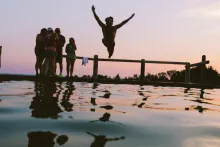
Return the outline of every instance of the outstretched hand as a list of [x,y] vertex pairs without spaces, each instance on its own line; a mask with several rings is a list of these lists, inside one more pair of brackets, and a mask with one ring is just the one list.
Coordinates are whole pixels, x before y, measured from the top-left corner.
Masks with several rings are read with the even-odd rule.
[[93,4],[92,7],[92,11],[95,11],[95,8]]

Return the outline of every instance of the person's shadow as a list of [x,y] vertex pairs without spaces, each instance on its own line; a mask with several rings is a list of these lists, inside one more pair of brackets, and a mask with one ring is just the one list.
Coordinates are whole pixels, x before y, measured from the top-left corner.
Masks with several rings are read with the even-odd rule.
[[123,137],[108,138],[104,135],[95,135],[89,132],[86,133],[94,137],[95,139],[90,146],[91,147],[104,147],[105,146],[107,142],[112,141],[116,141],[123,140],[126,138],[122,136]]
[[[47,131],[48,132],[39,131],[35,131],[37,132],[29,132],[27,135],[29,140],[28,145],[28,147],[54,147],[55,144],[64,145],[68,140],[68,136],[64,135],[61,135],[57,137],[57,134]],[[55,142],[55,137],[56,138],[56,144]]]
[[45,82],[40,81],[43,83],[35,83],[35,90],[36,94],[34,98],[33,96],[33,100],[29,108],[32,109],[32,117],[39,118],[50,118],[57,119],[60,112],[62,112],[61,108],[58,105],[58,97],[53,95],[57,94],[56,93],[56,86],[55,81],[43,81]]

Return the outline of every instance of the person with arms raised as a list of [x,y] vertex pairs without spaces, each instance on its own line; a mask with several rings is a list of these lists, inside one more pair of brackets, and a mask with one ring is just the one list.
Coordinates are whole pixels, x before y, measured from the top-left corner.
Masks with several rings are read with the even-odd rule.
[[109,57],[110,59],[113,54],[115,45],[115,39],[117,30],[127,23],[128,21],[134,17],[135,13],[133,13],[130,17],[119,24],[113,26],[113,17],[110,17],[112,16],[106,18],[105,20],[106,24],[105,24],[100,20],[95,11],[95,7],[93,5],[92,7],[92,11],[96,20],[101,28],[102,28],[103,37],[102,42],[107,49],[109,54]]

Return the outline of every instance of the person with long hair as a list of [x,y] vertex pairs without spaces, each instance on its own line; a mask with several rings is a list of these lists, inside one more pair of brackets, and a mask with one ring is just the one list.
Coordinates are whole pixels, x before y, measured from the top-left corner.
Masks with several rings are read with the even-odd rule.
[[45,50],[45,41],[47,33],[47,29],[45,28],[44,28],[42,29],[41,30],[40,34],[37,35],[36,38],[35,52],[36,58],[35,68],[36,74],[37,75],[39,74],[39,70],[41,74],[42,72],[42,66],[44,58]]
[[69,42],[66,46],[66,50],[65,51],[67,54],[66,60],[67,64],[66,71],[67,69],[67,77],[71,76],[72,78],[73,74],[74,66],[76,58],[76,54],[75,52],[77,49],[75,42],[75,41],[72,37],[71,39],[70,37]]

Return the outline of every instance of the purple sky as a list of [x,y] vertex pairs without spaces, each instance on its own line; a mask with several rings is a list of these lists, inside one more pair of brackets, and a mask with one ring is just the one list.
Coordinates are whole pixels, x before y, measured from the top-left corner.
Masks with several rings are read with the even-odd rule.
[[[102,36],[101,30],[94,18],[92,14],[91,7],[94,3],[96,11],[102,21],[108,16],[113,16],[116,24],[129,17],[132,13],[136,13],[134,18],[117,32],[115,52],[112,58],[135,59],[155,60],[166,61],[179,61],[195,63],[200,61],[202,55],[207,55],[207,59],[210,60],[210,64],[218,70],[220,69],[219,61],[220,49],[219,39],[220,37],[220,2],[213,0],[153,0],[113,0],[109,1],[91,0],[82,0],[78,1],[68,0],[63,1],[57,0],[40,0],[36,1],[24,0],[1,0],[0,11],[1,24],[0,43],[3,47],[2,60],[2,68],[0,68],[0,73],[16,73],[35,74],[34,68],[35,58],[34,50],[36,33],[37,35],[42,27],[61,28],[62,33],[66,38],[73,37],[75,38],[78,49],[76,53],[79,56],[93,57],[96,53],[102,58],[107,58],[108,54],[106,49],[101,42]],[[130,64],[122,63],[110,63],[104,62],[99,64],[99,73],[113,76],[119,73],[121,76],[131,76],[140,72],[140,64],[134,63]],[[170,65],[146,64],[146,72],[154,73],[161,72],[173,69],[183,69],[183,66]],[[75,74],[79,75],[92,74],[92,63],[91,60],[87,66],[82,66],[80,60],[77,60],[75,68]],[[64,68],[66,66],[64,58]]]

